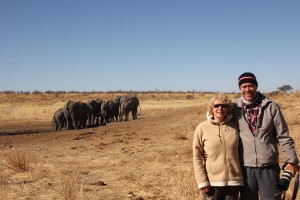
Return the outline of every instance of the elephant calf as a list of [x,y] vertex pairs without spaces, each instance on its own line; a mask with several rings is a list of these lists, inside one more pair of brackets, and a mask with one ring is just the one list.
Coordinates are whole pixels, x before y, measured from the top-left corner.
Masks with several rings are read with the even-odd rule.
[[52,124],[52,129],[55,131],[61,131],[62,128],[66,126],[66,119],[64,114],[64,110],[62,108],[60,109],[59,109],[54,113],[51,124]]

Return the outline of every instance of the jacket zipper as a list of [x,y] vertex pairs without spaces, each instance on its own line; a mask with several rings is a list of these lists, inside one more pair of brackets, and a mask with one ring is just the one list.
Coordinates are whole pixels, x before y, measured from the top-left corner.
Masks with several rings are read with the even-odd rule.
[[[221,124],[217,125],[219,126],[219,137],[220,141],[222,144],[224,157],[225,169],[225,180],[228,181],[228,171],[227,160],[226,151],[226,147],[224,135],[223,131],[221,131]],[[223,141],[222,143],[221,137],[223,137]]]

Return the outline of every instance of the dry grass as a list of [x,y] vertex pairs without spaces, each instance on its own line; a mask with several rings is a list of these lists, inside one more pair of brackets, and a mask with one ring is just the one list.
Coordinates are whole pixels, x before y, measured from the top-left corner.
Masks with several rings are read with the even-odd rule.
[[29,167],[30,161],[29,156],[21,152],[15,152],[9,155],[8,156],[6,160],[7,162],[7,167],[17,172],[25,172],[29,171]]
[[189,200],[194,199],[194,200],[203,198],[202,197],[202,195],[200,191],[195,186],[194,182],[194,178],[192,169],[188,171],[182,171],[176,172],[175,171],[174,176],[171,177],[171,182],[172,184],[170,188],[172,189],[170,193],[171,195],[171,199],[176,200],[180,199],[183,200]]
[[[197,124],[205,119],[206,104],[213,94],[169,93],[138,93],[142,110],[138,111],[139,119],[135,121],[113,123],[106,126],[90,129],[7,136],[0,136],[0,200],[15,199],[25,199],[29,200],[42,199],[128,199],[145,199],[188,200],[201,199],[201,193],[196,187],[192,166],[192,142],[193,132]],[[24,129],[42,126],[48,126],[53,113],[69,99],[85,101],[92,98],[110,99],[120,94],[108,93],[110,94],[80,95],[46,95],[42,94],[30,95],[10,95],[0,94],[0,132],[9,129],[20,127]],[[279,103],[290,129],[290,133],[296,142],[295,146],[299,157],[300,147],[300,138],[298,134],[300,129],[300,106],[299,93],[294,94],[269,96]],[[229,94],[233,100],[237,98],[239,94]],[[288,199],[291,195],[291,188],[287,193]]]
[[2,200],[6,199],[6,191],[8,191],[7,188],[7,177],[4,172],[4,166],[2,165],[0,165],[0,200]]
[[58,192],[63,200],[69,200],[80,199],[84,199],[82,195],[82,185],[80,182],[79,169],[73,168],[68,168],[60,171],[60,173],[58,176]]

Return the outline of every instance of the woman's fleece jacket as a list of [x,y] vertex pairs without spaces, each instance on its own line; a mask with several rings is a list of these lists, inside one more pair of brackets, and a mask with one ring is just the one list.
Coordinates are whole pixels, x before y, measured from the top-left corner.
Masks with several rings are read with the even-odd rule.
[[[199,188],[203,188],[207,186],[243,186],[243,180],[241,167],[239,161],[239,154],[238,150],[239,140],[239,136],[237,126],[232,120],[232,114],[228,115],[224,121],[220,124],[215,122],[212,115],[207,114],[207,120],[199,124],[196,128],[194,133],[193,144],[193,161],[195,177]],[[207,155],[207,160],[205,161],[203,156],[205,151]]]

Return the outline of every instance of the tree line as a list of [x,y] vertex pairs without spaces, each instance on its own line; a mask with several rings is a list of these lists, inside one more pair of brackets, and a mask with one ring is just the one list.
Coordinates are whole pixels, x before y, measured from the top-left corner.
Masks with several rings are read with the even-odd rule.
[[[175,91],[167,90],[169,91],[154,89],[156,90],[142,91],[125,90],[107,91],[77,91],[73,90],[69,91],[60,90],[56,91],[50,90],[42,91],[36,90],[29,92],[31,91],[20,91],[8,90],[0,91],[0,94],[23,94],[27,95],[34,94],[94,94],[113,93],[215,93],[211,91],[187,90],[189,91]],[[277,90],[271,92],[271,93],[282,92],[287,93],[292,91],[293,89],[294,88],[290,85],[283,85],[279,87],[278,86]]]

